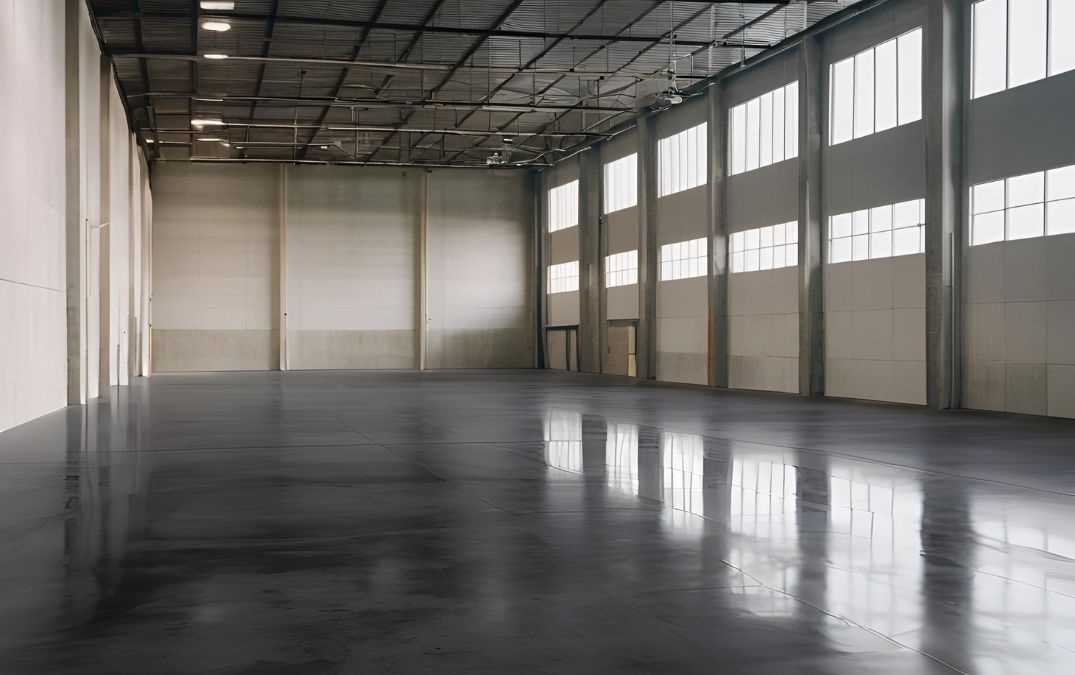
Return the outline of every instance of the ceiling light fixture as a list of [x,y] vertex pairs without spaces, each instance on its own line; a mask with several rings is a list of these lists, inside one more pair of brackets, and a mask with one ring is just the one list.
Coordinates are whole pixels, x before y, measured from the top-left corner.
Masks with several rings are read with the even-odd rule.
[[223,139],[216,137],[202,137],[195,140],[202,142],[222,142]]
[[194,118],[190,121],[192,125],[197,127],[206,126],[223,126],[224,122],[220,119],[204,118]]
[[223,21],[208,20],[201,23],[201,27],[205,30],[216,32],[225,32],[231,29],[230,23]]
[[225,11],[234,10],[235,4],[233,1],[202,0],[200,3],[200,7],[205,10],[218,11]]
[[208,53],[204,54],[204,58],[212,60],[220,60],[227,59],[229,55],[220,53]]

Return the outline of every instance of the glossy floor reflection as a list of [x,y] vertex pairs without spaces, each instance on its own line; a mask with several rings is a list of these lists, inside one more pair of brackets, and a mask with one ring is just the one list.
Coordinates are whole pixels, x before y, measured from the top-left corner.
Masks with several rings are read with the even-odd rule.
[[333,373],[162,376],[136,384],[113,404],[68,409],[0,435],[0,673],[836,673],[1073,673],[1075,662],[1075,423],[735,392],[634,385],[624,380],[546,372]]

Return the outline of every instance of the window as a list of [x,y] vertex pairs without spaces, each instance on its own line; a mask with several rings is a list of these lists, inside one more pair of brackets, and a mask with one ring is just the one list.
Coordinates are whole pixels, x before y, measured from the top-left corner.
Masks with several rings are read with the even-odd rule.
[[707,242],[705,237],[687,241],[662,245],[660,253],[660,281],[666,281],[705,276],[707,275]]
[[635,284],[638,280],[638,250],[634,250],[610,255],[606,257],[606,288]]
[[830,121],[829,134],[831,146],[921,119],[922,89],[922,29],[918,28],[830,66]]
[[1075,165],[979,184],[972,188],[971,246],[1001,241],[1070,233],[1075,233]]
[[707,131],[706,122],[659,141],[658,148],[659,170],[659,196],[661,197],[702,185],[707,182]]
[[548,195],[549,200],[548,225],[548,231],[552,232],[577,226],[579,213],[578,202],[578,179],[571,182],[549,190]]
[[981,0],[973,4],[972,33],[972,97],[976,98],[1075,69],[1075,43],[1072,39],[1071,27],[1075,25],[1075,1],[1066,0]]
[[731,235],[731,273],[768,270],[798,265],[798,222],[790,222],[782,224],[736,232]]
[[578,291],[579,287],[579,261],[573,261],[564,263],[551,265],[548,268],[548,293],[551,294]]
[[616,211],[635,206],[637,202],[637,154],[632,154],[604,165],[604,213],[608,214]]
[[794,82],[732,108],[730,118],[730,167],[733,175],[796,157],[798,148],[798,83]]
[[837,263],[915,254],[924,252],[924,199],[920,199],[832,216],[829,220],[829,263]]

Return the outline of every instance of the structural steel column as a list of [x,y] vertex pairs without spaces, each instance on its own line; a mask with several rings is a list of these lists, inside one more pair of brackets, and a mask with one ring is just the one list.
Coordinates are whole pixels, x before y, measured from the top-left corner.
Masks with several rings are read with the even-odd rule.
[[601,173],[600,153],[597,148],[590,148],[579,154],[579,232],[580,276],[579,298],[580,308],[579,347],[579,372],[601,373],[601,335],[600,304],[601,282],[599,277],[600,259]]
[[83,3],[79,0],[65,0],[65,178],[66,184],[65,239],[67,342],[67,405],[78,405],[86,402],[87,359],[86,355],[87,331],[85,272],[87,230],[82,213],[85,198],[81,151],[80,31],[80,22]]
[[724,196],[726,168],[725,136],[722,107],[722,88],[715,83],[706,89],[706,101],[708,172],[708,257],[709,261],[708,280],[709,312],[709,369],[708,382],[711,386],[728,387],[728,322],[727,313],[728,291],[728,249],[726,223],[724,213]]
[[99,341],[98,346],[98,398],[109,398],[111,391],[111,372],[112,354],[111,331],[111,264],[110,237],[112,228],[111,219],[111,141],[110,114],[111,64],[107,56],[101,55],[99,64],[100,84],[99,108],[100,112],[100,218],[98,256]]
[[800,46],[799,77],[799,356],[799,387],[801,395],[820,395],[824,393],[824,364],[825,360],[823,310],[823,281],[824,241],[821,208],[821,193],[822,103],[823,97],[821,46],[815,36],[806,36]]
[[278,370],[283,371],[288,370],[288,348],[287,335],[288,331],[287,310],[287,261],[286,243],[288,204],[288,165],[282,164],[279,168],[278,237],[278,253],[277,257],[278,273],[278,283],[276,292],[278,300]]
[[927,16],[924,39],[924,114],[926,137],[925,253],[926,257],[926,336],[927,402],[929,406],[942,409],[960,406],[959,295],[962,207],[963,198],[962,125],[962,103],[966,88],[964,82],[964,0],[933,0],[927,3]]
[[639,225],[639,321],[636,333],[636,352],[637,376],[642,379],[656,379],[656,301],[658,260],[656,228],[657,172],[657,142],[653,116],[641,114],[638,118],[638,203]]

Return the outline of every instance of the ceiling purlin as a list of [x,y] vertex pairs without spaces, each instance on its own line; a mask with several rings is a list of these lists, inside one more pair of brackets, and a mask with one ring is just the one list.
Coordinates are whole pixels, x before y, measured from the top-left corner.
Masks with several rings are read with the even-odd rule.
[[[665,33],[661,40],[653,42],[625,63],[619,70],[622,70],[626,68],[643,55],[659,45],[666,39],[694,21],[711,7],[704,4],[702,8],[688,16],[688,18],[677,24],[669,31]],[[566,111],[556,115],[551,120],[539,129],[539,133],[543,133],[556,124],[567,115],[571,111]],[[600,120],[598,124],[605,123],[625,113],[613,113]],[[782,6],[787,4],[791,0],[784,0]],[[586,60],[584,59],[578,63],[582,63]]]
[[[650,5],[619,31],[616,36],[629,31],[651,13],[664,4],[664,0],[653,0]],[[481,145],[491,136],[501,132],[512,124],[522,114],[520,113],[506,123],[495,130],[489,136],[477,140],[468,150]],[[609,45],[615,43],[615,38],[607,41],[573,64],[577,66],[591,58]],[[561,82],[567,75],[561,75],[539,91],[539,95],[544,94]],[[553,123],[572,111],[565,111],[558,115],[554,115],[552,120],[541,127],[541,131],[545,130]],[[454,160],[461,152],[447,159],[449,161]],[[653,44],[659,43],[665,36],[661,36]],[[631,62],[629,62],[618,70],[622,70]]]
[[[377,21],[387,5],[387,0],[379,0],[378,4],[370,18],[370,24],[364,27],[351,53],[349,61],[356,61],[372,29],[373,22]],[[318,135],[319,129],[323,125],[331,110],[332,105],[326,105],[319,119],[318,126],[310,135],[298,153],[298,157],[301,161],[306,158],[309,148]],[[332,98],[338,98],[345,83],[351,71],[351,67],[346,67],[341,70],[340,75],[332,91]]]
[[[273,0],[265,31],[265,38],[260,55],[264,58],[268,57],[272,47],[272,42],[279,6],[279,0]],[[255,96],[261,96],[267,64],[262,62],[258,74],[255,89]],[[241,152],[241,157],[246,159],[250,140],[250,127],[246,127],[243,148]],[[256,99],[251,102],[249,110],[249,119],[254,121],[256,113],[258,102]]]
[[[474,41],[469,49],[455,63],[442,80],[430,90],[429,99],[434,99],[436,95],[452,78],[458,71],[488,39],[489,35],[483,35]],[[525,0],[514,0],[499,14],[492,24],[490,30],[495,30],[500,27],[521,4]],[[373,160],[381,148],[378,148],[367,154],[366,161]],[[391,142],[399,133],[395,132],[384,138],[384,143]],[[413,111],[405,114],[399,125],[405,125]]]

